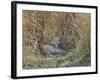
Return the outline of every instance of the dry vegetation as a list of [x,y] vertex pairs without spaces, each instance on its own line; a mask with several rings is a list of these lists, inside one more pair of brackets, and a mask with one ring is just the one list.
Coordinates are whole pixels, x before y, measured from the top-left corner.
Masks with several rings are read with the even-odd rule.
[[[38,11],[24,10],[23,11],[23,48],[23,68],[26,69],[44,68],[49,68],[66,67],[84,66],[90,66],[91,62],[90,55],[91,57],[90,50],[90,25],[90,14],[86,13],[73,13],[55,12]],[[45,52],[41,46],[47,44],[52,41],[53,37],[54,38],[57,37],[60,39],[59,48],[60,48],[66,51],[65,55],[63,56],[57,56],[50,54],[45,53]]]

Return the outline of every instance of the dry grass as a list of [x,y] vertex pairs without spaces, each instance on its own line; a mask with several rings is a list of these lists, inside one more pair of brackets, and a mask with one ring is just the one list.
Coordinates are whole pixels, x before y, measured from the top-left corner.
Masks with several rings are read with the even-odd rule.
[[[66,67],[84,66],[90,66],[91,62],[90,57],[91,56],[90,51],[90,36],[91,32],[90,30],[91,26],[90,21],[90,14],[84,13],[71,13],[57,12],[53,12],[35,11],[31,11],[23,10],[23,68],[26,69],[44,68],[49,68]],[[60,42],[62,45],[62,46],[66,51],[66,52],[65,56],[55,56],[48,54],[44,53],[40,46],[41,45],[46,44],[51,41],[53,37],[58,37],[60,38]],[[33,51],[37,51],[35,50],[39,51],[37,53],[33,53]]]

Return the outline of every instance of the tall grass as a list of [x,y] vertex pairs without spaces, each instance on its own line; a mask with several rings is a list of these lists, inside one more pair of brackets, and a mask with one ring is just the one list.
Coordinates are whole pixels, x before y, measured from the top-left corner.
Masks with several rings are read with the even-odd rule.
[[[90,66],[91,64],[91,58],[90,45],[91,47],[90,40],[91,42],[90,38],[91,30],[90,32],[91,27],[90,20],[91,20],[90,17],[91,15],[87,13],[73,13],[55,12],[35,11],[31,11],[23,10],[23,69],[29,69],[46,68],[52,68],[67,67],[84,66]],[[66,54],[63,56],[56,56],[49,54],[44,53],[41,48],[40,45],[40,44],[42,45],[47,43],[51,41],[53,37],[57,37],[56,36],[60,38],[61,39],[61,43],[63,47],[66,51]],[[37,51],[37,53],[33,53],[33,51]]]

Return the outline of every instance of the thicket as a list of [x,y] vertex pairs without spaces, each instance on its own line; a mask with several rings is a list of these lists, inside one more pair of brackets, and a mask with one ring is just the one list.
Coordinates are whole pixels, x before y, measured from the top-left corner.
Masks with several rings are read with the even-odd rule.
[[[23,10],[22,15],[23,29],[22,33],[23,37],[22,43],[23,53],[23,68],[26,69],[43,68],[49,68],[66,67],[84,66],[90,66],[91,62],[90,42],[91,42],[90,38],[91,30],[90,32],[91,27],[90,20],[90,14],[88,13],[80,13],[62,12],[55,12],[43,11],[39,11]],[[58,37],[60,39],[60,43],[59,45],[62,49],[66,50],[66,54],[63,56],[56,56],[48,54],[46,54],[41,46],[41,45],[48,44],[54,37]]]

